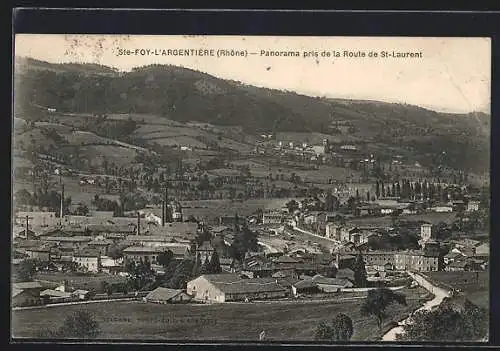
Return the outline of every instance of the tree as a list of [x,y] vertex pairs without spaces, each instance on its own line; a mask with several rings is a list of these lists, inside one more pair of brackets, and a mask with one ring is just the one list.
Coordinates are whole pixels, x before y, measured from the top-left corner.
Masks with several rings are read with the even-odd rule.
[[354,274],[354,278],[356,287],[366,287],[367,283],[367,274],[364,260],[362,256],[361,252],[359,252],[356,257],[356,259],[353,268]]
[[315,340],[334,341],[345,341],[349,340],[352,336],[353,332],[353,325],[352,321],[350,317],[340,312],[329,324],[327,321],[321,321],[318,325],[315,331]]
[[198,253],[195,261],[191,275],[194,278],[196,278],[200,276],[201,268],[201,257],[200,253]]
[[406,306],[406,297],[387,288],[379,288],[377,289],[373,289],[368,291],[368,295],[361,307],[362,314],[367,315],[372,315],[376,318],[378,327],[381,331],[383,319],[386,317],[385,309],[390,305],[395,302]]
[[218,250],[214,250],[212,256],[210,260],[209,267],[209,273],[212,274],[218,274],[222,272],[222,268],[221,267],[219,257],[217,251]]
[[100,329],[99,324],[94,317],[90,312],[81,310],[82,311],[77,311],[70,315],[66,316],[63,325],[59,329],[57,333],[59,337],[68,338],[93,338],[97,337],[100,333]]
[[336,210],[338,206],[338,199],[334,196],[333,196],[331,192],[328,192],[325,199],[325,204],[324,202],[325,207],[324,209],[329,212],[332,212]]
[[201,275],[205,274],[209,274],[210,272],[210,260],[206,257],[204,262],[202,266],[201,265],[200,273]]
[[293,200],[288,201],[285,206],[287,207],[289,213],[292,213],[299,208],[299,203],[298,205],[297,201],[292,199]]
[[114,244],[110,246],[108,250],[108,256],[115,260],[120,258],[123,257],[123,252],[122,248],[115,244]]
[[488,324],[489,316],[487,310],[479,307],[467,300],[466,299],[462,310],[458,310],[454,309],[450,306],[444,305],[435,310],[431,311],[424,310],[416,312],[412,317],[411,322],[404,325],[404,333],[398,335],[396,339],[404,341],[455,341],[480,341],[488,336]]
[[316,328],[315,333],[315,340],[334,340],[334,334],[332,326],[326,321],[321,321]]
[[20,282],[26,282],[31,281],[33,280],[35,275],[36,275],[36,261],[32,259],[28,259],[21,262],[20,267],[18,273]]
[[173,252],[170,250],[166,250],[168,251],[162,252],[160,253],[157,260],[159,264],[166,268],[170,263],[172,260],[174,256]]
[[345,314],[339,313],[334,319],[332,324],[334,332],[336,336],[336,340],[346,341],[350,340],[353,334],[353,323],[351,318]]

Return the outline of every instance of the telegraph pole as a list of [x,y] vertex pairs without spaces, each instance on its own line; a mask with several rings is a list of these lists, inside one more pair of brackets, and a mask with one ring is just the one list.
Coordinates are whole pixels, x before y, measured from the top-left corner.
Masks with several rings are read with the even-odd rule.
[[62,226],[62,222],[64,214],[64,184],[62,181],[62,175],[60,169],[59,172],[59,181],[61,186],[61,190],[60,209],[60,223]]

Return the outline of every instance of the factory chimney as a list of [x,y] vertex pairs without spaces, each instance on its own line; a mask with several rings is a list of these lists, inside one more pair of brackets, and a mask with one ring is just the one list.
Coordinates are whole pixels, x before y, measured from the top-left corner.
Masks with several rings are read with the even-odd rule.
[[140,231],[140,212],[137,212],[137,235],[139,236],[141,232]]
[[166,203],[165,205],[165,200],[163,197],[162,202],[162,221],[161,223],[163,228],[165,225],[165,211]]
[[61,193],[60,210],[60,218],[61,224],[63,219],[64,213],[64,185],[62,182],[61,187]]
[[26,221],[25,236],[26,241],[28,238],[29,222],[29,218],[27,214],[26,217]]

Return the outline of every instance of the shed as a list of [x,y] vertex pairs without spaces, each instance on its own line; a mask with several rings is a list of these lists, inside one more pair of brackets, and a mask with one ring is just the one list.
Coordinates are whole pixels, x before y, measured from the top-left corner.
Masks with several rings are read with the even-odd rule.
[[191,297],[183,291],[178,289],[172,289],[161,287],[159,287],[147,294],[143,299],[147,302],[163,304],[172,303],[186,303],[190,301]]

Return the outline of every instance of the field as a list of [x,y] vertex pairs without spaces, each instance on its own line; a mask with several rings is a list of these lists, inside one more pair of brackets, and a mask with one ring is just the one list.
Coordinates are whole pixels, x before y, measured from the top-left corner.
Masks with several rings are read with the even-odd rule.
[[[400,221],[424,221],[429,222],[435,225],[442,221],[446,223],[450,224],[454,222],[456,218],[456,214],[452,213],[427,213],[429,214],[415,215],[400,215],[396,218]],[[382,217],[378,217],[358,218],[350,220],[349,223],[350,224],[358,226],[371,226],[392,227],[392,216],[384,216]]]
[[214,218],[221,216],[232,216],[236,213],[241,216],[247,216],[252,214],[259,209],[270,209],[279,208],[291,199],[284,198],[282,199],[251,199],[243,201],[219,200],[208,200],[186,201],[182,201],[181,203],[183,207],[183,213],[186,218],[190,215],[201,218],[207,216]]
[[[323,302],[301,302],[236,303],[207,305],[161,305],[138,302],[117,302],[90,304],[83,306],[64,306],[41,309],[13,311],[12,324],[14,337],[36,337],[39,332],[46,328],[55,328],[59,326],[65,314],[78,310],[84,309],[94,314],[101,327],[102,333],[100,337],[105,339],[168,340],[258,340],[260,331],[265,330],[267,341],[313,341],[316,325],[323,319],[331,319],[338,313],[345,313],[352,318],[354,326],[353,340],[376,340],[382,337],[372,316],[362,316],[360,312],[360,300],[353,301]],[[401,319],[423,302],[428,296],[423,290],[417,289],[403,291],[407,296],[408,306],[392,305],[387,310],[389,317],[385,320]]]
[[446,286],[449,286],[453,288],[458,289],[470,300],[474,303],[485,308],[489,308],[489,272],[449,272],[441,271],[439,272],[435,272],[425,273],[433,280],[442,283]]

